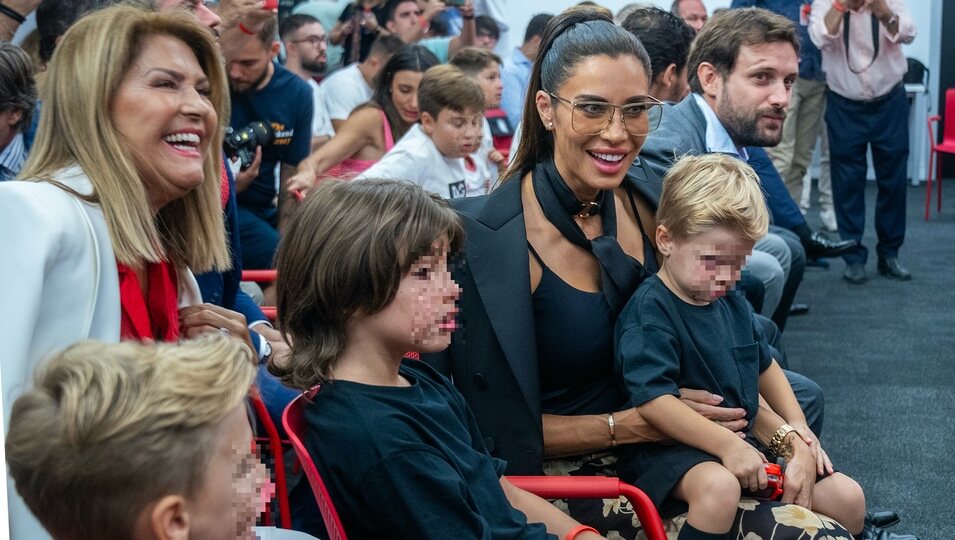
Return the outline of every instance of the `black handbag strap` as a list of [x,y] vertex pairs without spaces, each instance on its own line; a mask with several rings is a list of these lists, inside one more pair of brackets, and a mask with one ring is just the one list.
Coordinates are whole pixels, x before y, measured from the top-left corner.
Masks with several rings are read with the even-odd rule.
[[868,70],[873,65],[877,58],[880,50],[879,23],[878,19],[875,14],[871,14],[871,31],[874,50],[873,56],[870,62],[862,70],[857,70],[852,67],[849,57],[849,35],[850,13],[847,11],[843,16],[843,38],[847,67],[853,73],[858,75]]

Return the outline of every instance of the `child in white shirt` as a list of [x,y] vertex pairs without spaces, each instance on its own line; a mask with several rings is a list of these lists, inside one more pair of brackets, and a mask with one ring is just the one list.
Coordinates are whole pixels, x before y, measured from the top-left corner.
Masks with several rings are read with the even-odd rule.
[[487,194],[495,175],[488,170],[486,158],[477,154],[481,146],[483,130],[484,94],[480,86],[455,66],[439,65],[428,70],[421,79],[418,91],[418,106],[420,110],[420,123],[413,126],[378,163],[362,173],[358,178],[393,178],[409,180],[432,192],[449,199]]

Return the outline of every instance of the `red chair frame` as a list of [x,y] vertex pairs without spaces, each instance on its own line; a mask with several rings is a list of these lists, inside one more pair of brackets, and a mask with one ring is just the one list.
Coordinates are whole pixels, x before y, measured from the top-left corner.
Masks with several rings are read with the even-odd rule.
[[938,143],[932,126],[941,120],[941,116],[937,115],[930,116],[927,121],[930,150],[927,181],[925,215],[925,220],[929,221],[932,191],[932,176],[934,171],[936,176],[937,184],[937,212],[941,212],[942,198],[942,153],[955,154],[955,88],[951,88],[946,91],[945,108],[945,120],[942,135],[942,141]]
[[[282,440],[265,404],[257,394],[253,392],[248,397],[256,416],[264,427],[266,432],[265,437],[255,437],[256,442],[266,442],[272,457],[276,488],[276,497],[279,513],[279,527],[290,530],[292,526],[284,458],[284,449],[283,444],[289,444]],[[274,521],[271,515],[271,506],[267,506],[263,519],[264,525],[272,525]]]
[[[605,498],[626,497],[632,504],[648,540],[668,540],[660,516],[648,496],[636,487],[625,483],[616,478],[588,476],[584,477],[556,476],[508,476],[508,480],[516,486],[544,498]],[[346,533],[323,480],[303,443],[305,424],[303,400],[315,394],[315,390],[299,396],[288,405],[283,413],[282,422],[306,475],[325,523],[330,540],[347,540]]]
[[[241,278],[241,281],[250,281],[260,283],[271,283],[277,280],[277,272],[273,269],[267,270],[243,270]],[[273,306],[260,306],[261,311],[271,322],[275,322],[277,315],[277,309]]]

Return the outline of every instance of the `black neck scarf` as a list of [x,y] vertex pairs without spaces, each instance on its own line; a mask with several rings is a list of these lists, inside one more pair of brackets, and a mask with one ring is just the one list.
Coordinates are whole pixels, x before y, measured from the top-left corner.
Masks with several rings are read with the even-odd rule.
[[616,239],[617,229],[614,197],[611,191],[600,191],[595,201],[599,206],[603,232],[601,236],[588,240],[580,227],[574,220],[574,216],[586,210],[589,205],[578,201],[561,177],[553,160],[548,160],[535,165],[532,176],[535,193],[546,218],[560,231],[563,236],[578,246],[592,253],[598,261],[601,271],[601,289],[615,317],[619,314],[637,287],[649,274],[640,262],[625,253]]

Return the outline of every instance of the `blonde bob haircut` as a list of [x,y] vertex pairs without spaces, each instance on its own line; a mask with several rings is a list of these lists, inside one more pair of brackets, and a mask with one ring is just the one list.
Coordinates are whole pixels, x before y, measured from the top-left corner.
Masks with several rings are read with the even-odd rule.
[[[48,69],[42,97],[44,105],[34,146],[20,178],[49,182],[57,171],[75,164],[85,172],[93,186],[94,194],[84,199],[102,206],[117,261],[136,268],[146,262],[170,261],[199,273],[214,269],[225,270],[231,267],[230,255],[226,246],[220,195],[220,170],[223,129],[230,116],[228,88],[222,61],[212,33],[187,14],[176,11],[156,13],[121,5],[97,11],[81,19],[67,31],[57,48]],[[155,215],[143,183],[137,170],[136,159],[111,119],[111,106],[123,78],[139,56],[146,39],[157,35],[168,36],[181,40],[193,51],[210,84],[210,101],[218,116],[203,163],[204,179],[201,185],[184,196],[167,204]]]
[[347,325],[356,317],[368,317],[386,308],[395,297],[402,279],[420,257],[435,253],[435,241],[446,240],[449,254],[457,253],[465,235],[460,218],[445,200],[408,181],[381,179],[362,179],[348,182],[328,180],[312,191],[290,220],[277,253],[277,302],[279,326],[290,339],[291,351],[289,359],[281,365],[269,363],[269,370],[290,387],[306,390],[331,378],[332,369],[346,345]]
[[751,167],[739,158],[723,154],[707,154],[684,157],[669,169],[663,181],[663,190],[656,216],[658,225],[666,227],[672,238],[686,240],[716,227],[724,227],[743,238],[754,241],[764,236],[768,232],[769,216],[759,178]]
[[89,540],[131,538],[137,517],[152,503],[167,495],[181,495],[193,502],[203,486],[204,472],[215,450],[215,440],[226,417],[243,403],[256,374],[247,346],[218,333],[179,344],[102,343],[87,342],[74,345],[50,358],[37,370],[34,387],[19,397],[13,405],[6,442],[6,458],[19,495],[53,537],[74,540]]

